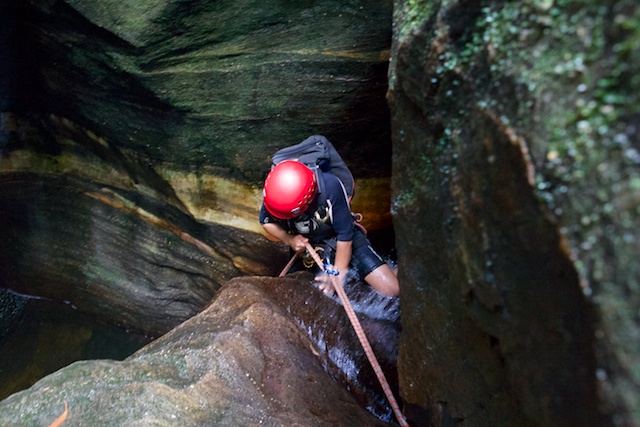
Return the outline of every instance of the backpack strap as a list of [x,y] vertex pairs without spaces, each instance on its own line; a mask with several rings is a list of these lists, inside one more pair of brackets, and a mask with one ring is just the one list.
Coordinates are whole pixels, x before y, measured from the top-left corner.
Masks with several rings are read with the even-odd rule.
[[322,171],[318,165],[316,165],[311,167],[312,171],[315,173],[317,181],[318,190],[318,194],[323,194],[325,189],[324,175]]

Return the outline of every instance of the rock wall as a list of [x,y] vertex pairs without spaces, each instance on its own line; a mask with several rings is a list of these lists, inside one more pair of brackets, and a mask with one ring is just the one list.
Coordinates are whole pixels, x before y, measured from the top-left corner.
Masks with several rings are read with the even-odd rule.
[[[272,152],[319,132],[332,140],[355,174],[359,185],[353,209],[364,214],[364,224],[371,230],[390,231],[390,126],[384,97],[391,36],[391,2],[306,2],[289,5],[282,2],[237,2],[103,1],[29,1],[17,3],[1,2],[0,75],[2,153],[0,157],[1,219],[8,227],[6,238],[0,243],[0,285],[25,293],[65,299],[84,310],[100,312],[112,320],[162,333],[197,312],[221,284],[240,274],[275,274],[286,261],[284,248],[265,239],[257,218],[261,200],[261,180],[269,169]],[[140,319],[135,313],[152,313],[156,302],[168,306],[165,320]],[[126,307],[122,316],[112,313],[107,302],[94,301],[106,295]]]
[[[319,132],[334,142],[359,181],[353,210],[364,212],[370,230],[389,230],[390,135],[393,140],[393,219],[398,238],[403,324],[399,363],[399,387],[411,425],[638,425],[638,273],[640,177],[638,170],[638,8],[631,0],[610,1],[438,2],[395,1],[392,34],[390,1],[307,2],[197,1],[31,1],[12,9],[0,2],[0,93],[1,98],[0,221],[7,226],[0,245],[0,286],[64,300],[113,320],[162,333],[201,310],[227,280],[241,274],[274,274],[285,258],[282,248],[265,240],[256,221],[261,182],[273,151]],[[151,387],[138,380],[116,403],[135,394],[164,402],[199,399],[186,386],[218,389],[214,381],[190,378],[178,388],[157,386],[183,374],[158,347],[150,347],[144,354],[171,372]],[[116,367],[78,363],[30,391],[45,394],[48,382],[71,381],[67,371],[128,372],[128,363]],[[294,420],[289,411],[280,417],[258,393],[254,395],[274,423]],[[310,418],[325,424],[334,412],[314,405]],[[11,400],[20,414],[30,413],[29,400]],[[240,405],[235,413],[238,419],[257,420]],[[129,420],[136,414],[118,405],[118,417]],[[384,97],[388,77],[392,130]],[[355,411],[353,423],[369,423],[370,417]],[[95,406],[80,404],[82,416],[90,416]],[[261,344],[272,330],[255,331]],[[234,406],[246,396],[231,393]],[[78,401],[87,396],[78,382]],[[100,302],[107,295],[118,305]],[[183,416],[185,409],[165,407]]]
[[[0,221],[5,228],[0,247],[0,286],[20,293],[65,301],[92,316],[155,336],[164,334],[202,310],[231,278],[242,275],[275,275],[286,262],[286,251],[263,237],[257,218],[261,195],[260,185],[273,151],[317,133],[329,136],[353,171],[359,184],[353,210],[363,213],[369,230],[390,232],[390,123],[384,98],[391,37],[391,2],[284,2],[54,1],[0,2],[0,114]],[[4,400],[3,425],[24,422],[47,423],[55,409],[41,411],[49,396],[58,404],[62,389],[75,390],[65,397],[70,406],[69,423],[90,424],[99,419],[115,425],[156,422],[208,425],[214,420],[236,423],[383,425],[358,405],[386,418],[389,411],[371,372],[353,367],[367,364],[353,336],[339,332],[346,324],[334,307],[333,318],[313,326],[310,312],[299,316],[316,340],[310,345],[288,318],[278,323],[272,310],[240,321],[264,323],[257,343],[250,343],[258,329],[252,329],[245,347],[213,349],[215,337],[203,348],[189,338],[145,362],[85,362],[63,370],[18,397]],[[395,374],[397,327],[368,322],[387,341],[373,346],[384,351],[384,367]],[[260,369],[267,346],[273,346],[273,371],[248,385],[245,368],[234,370],[225,360]],[[174,363],[198,365],[198,375],[187,380]],[[221,292],[216,304],[228,312],[235,306]],[[275,341],[294,340],[299,348],[291,353]],[[111,390],[113,376],[125,390],[115,397]],[[230,328],[235,312],[219,322],[219,328]],[[259,292],[253,307],[269,305]],[[326,369],[343,384],[339,388],[321,369]],[[236,294],[236,298],[250,298],[251,289]],[[105,415],[95,407],[118,407]],[[162,348],[162,340],[140,353]],[[85,389],[87,376],[92,377],[91,390]],[[297,299],[286,291],[280,298]],[[289,394],[275,404],[277,394]],[[232,381],[227,389],[217,382]],[[344,391],[349,386],[356,400]]]
[[[199,218],[257,232],[255,216],[260,199],[259,185],[270,165],[270,155],[279,148],[299,142],[311,134],[323,134],[334,142],[364,188],[379,188],[378,179],[386,180],[387,188],[382,195],[389,198],[390,156],[390,126],[384,97],[391,36],[391,1],[305,2],[289,5],[282,2],[235,2],[106,1],[95,4],[87,1],[23,2],[13,14],[3,17],[3,27],[14,28],[11,37],[1,39],[11,61],[2,64],[0,76],[17,72],[21,79],[5,80],[12,89],[3,111],[15,111],[19,123],[26,121],[47,129],[54,139],[63,131],[50,121],[51,115],[67,120],[95,136],[170,185],[190,211]],[[386,202],[382,208],[376,206],[368,218],[370,228],[389,228],[390,219]],[[362,206],[372,208],[373,204],[362,198]]]
[[400,269],[403,322],[399,364],[401,392],[414,425],[488,425],[499,426],[638,425],[637,332],[638,328],[637,263],[632,261],[640,249],[639,174],[637,125],[639,81],[634,70],[640,63],[638,52],[638,8],[633,2],[477,2],[460,0],[440,2],[395,2],[394,41],[388,98],[393,122],[393,205]]

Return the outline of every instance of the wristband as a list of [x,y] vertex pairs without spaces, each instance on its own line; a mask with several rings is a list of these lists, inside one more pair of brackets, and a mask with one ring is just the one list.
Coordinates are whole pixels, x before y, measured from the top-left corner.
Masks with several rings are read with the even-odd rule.
[[326,273],[330,275],[337,276],[339,275],[339,271],[332,266],[328,264],[326,264],[324,265],[325,273]]

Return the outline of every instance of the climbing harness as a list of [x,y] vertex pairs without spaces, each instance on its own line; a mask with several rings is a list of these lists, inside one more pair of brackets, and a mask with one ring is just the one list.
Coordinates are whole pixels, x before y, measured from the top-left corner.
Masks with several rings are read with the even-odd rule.
[[334,287],[352,324],[358,338],[377,377],[399,423],[403,427],[409,427],[409,425],[404,417],[392,392],[384,374],[354,310],[338,278],[336,270],[327,271],[320,257],[315,250],[309,243],[305,243],[307,251],[321,270],[327,272],[330,276]]
[[[306,251],[302,253],[295,253],[289,261],[285,266],[281,272],[278,277],[283,277],[286,275],[293,265],[298,256],[300,256],[302,260],[303,265],[306,269],[310,269],[315,263],[313,257]],[[316,252],[321,254],[324,252],[324,248],[316,245],[315,250]]]
[[[310,269],[315,263],[314,259],[313,258],[309,253],[310,252],[306,251],[301,254],[303,265],[306,269]],[[318,253],[319,253],[319,257],[322,257],[323,252],[324,254],[324,250],[321,246],[317,246],[313,249]]]

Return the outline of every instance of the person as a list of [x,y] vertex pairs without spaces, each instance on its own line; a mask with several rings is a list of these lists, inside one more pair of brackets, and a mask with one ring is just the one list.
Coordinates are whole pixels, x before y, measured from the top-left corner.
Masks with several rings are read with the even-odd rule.
[[[301,254],[306,250],[305,243],[321,248],[323,255],[333,263],[327,269],[339,272],[337,278],[343,284],[350,266],[358,272],[361,278],[381,294],[387,296],[396,296],[400,293],[398,280],[392,269],[375,251],[360,227],[356,225],[345,189],[340,180],[330,172],[316,173],[304,164],[294,160],[286,160],[272,167],[264,182],[263,201],[260,211],[260,222],[267,233],[290,246],[294,252]],[[326,274],[320,274],[315,279],[320,282],[320,289],[327,294],[332,294],[334,290],[333,285]]]

